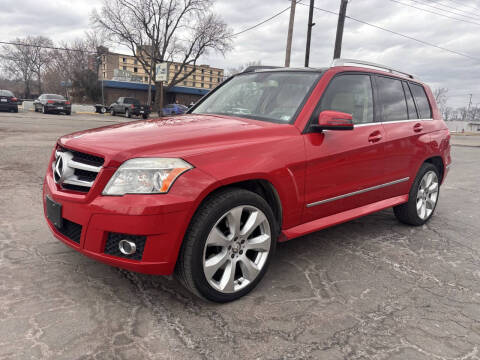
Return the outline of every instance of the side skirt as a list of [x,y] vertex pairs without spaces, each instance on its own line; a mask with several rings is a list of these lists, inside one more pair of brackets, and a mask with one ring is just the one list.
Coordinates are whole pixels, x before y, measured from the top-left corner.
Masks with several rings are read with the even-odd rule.
[[279,238],[278,242],[283,242],[332,226],[358,218],[369,214],[375,212],[404,203],[408,201],[408,194],[403,195],[387,199],[360,207],[322,218],[284,230]]

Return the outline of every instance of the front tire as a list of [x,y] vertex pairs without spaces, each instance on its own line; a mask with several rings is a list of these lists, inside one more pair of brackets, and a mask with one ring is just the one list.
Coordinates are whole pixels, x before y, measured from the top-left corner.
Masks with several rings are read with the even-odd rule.
[[394,207],[394,213],[398,220],[405,224],[417,226],[425,224],[433,215],[437,205],[440,192],[440,176],[437,167],[429,163],[423,163],[413,183],[409,193],[409,202]]
[[42,106],[42,112],[43,114],[47,114],[49,112],[47,111],[45,106]]
[[110,113],[112,117],[113,116],[116,116],[116,114],[114,110],[115,109],[111,109]]
[[272,210],[268,204],[261,196],[246,190],[234,188],[222,191],[206,200],[197,211],[186,233],[175,271],[176,276],[185,287],[198,296],[216,302],[227,302],[235,300],[250,292],[259,282],[265,274],[276,247],[277,233],[277,227]]

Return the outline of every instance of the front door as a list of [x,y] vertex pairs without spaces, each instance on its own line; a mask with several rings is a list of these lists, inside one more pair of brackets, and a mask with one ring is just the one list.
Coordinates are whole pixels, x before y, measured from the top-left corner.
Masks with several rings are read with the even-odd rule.
[[384,142],[385,134],[381,123],[375,122],[374,106],[371,75],[364,73],[343,73],[334,77],[323,94],[314,116],[325,110],[333,110],[352,114],[355,129],[349,131],[325,130],[320,133],[305,133],[305,141],[307,161],[305,199],[304,222],[312,221],[327,216],[378,201],[383,199],[381,191],[376,189],[378,185],[384,183],[384,167],[385,163]]

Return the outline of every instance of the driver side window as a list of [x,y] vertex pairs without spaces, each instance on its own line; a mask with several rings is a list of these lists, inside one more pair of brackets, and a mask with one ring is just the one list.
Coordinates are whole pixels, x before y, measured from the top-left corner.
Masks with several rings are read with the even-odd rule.
[[320,111],[329,110],[347,113],[352,115],[354,124],[370,123],[373,122],[373,100],[371,80],[369,75],[359,74],[346,74],[334,77],[331,81],[322,97],[320,104]]

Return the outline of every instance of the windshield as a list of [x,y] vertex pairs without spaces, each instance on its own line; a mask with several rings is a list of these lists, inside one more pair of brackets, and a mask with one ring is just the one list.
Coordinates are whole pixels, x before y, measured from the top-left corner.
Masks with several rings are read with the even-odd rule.
[[271,72],[251,73],[239,75],[230,80],[205,99],[192,113],[197,114],[219,114],[286,123],[291,121],[312,87],[320,77],[320,73],[308,72],[295,72]]

